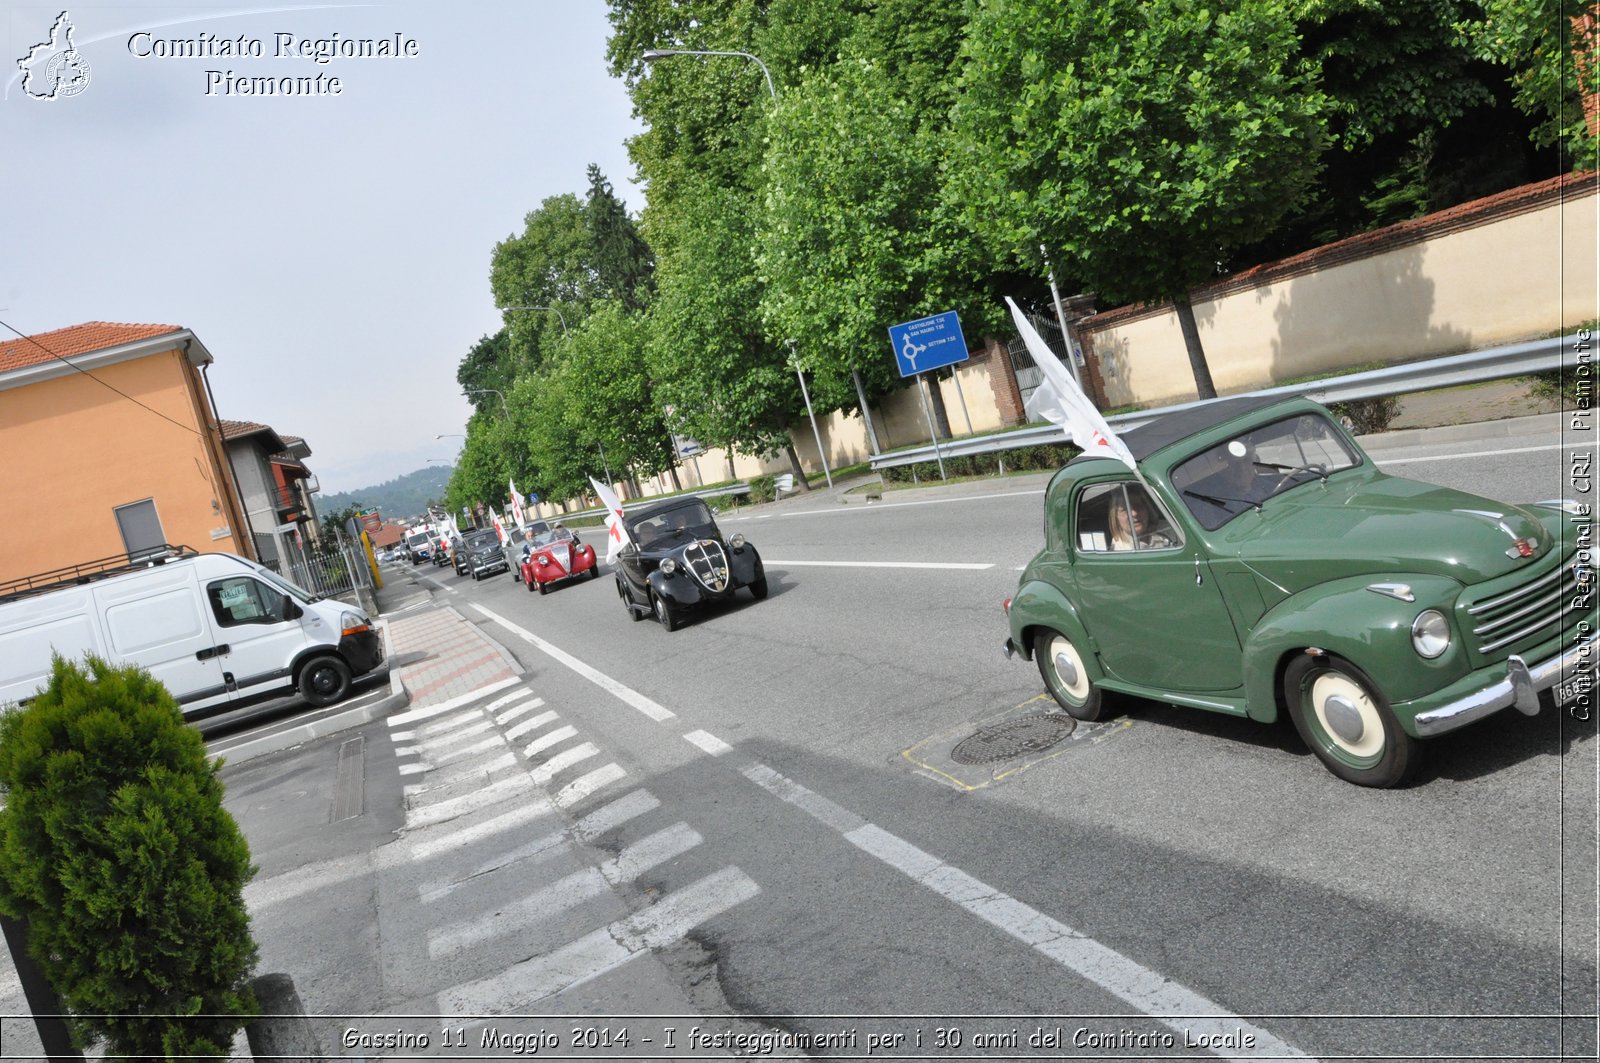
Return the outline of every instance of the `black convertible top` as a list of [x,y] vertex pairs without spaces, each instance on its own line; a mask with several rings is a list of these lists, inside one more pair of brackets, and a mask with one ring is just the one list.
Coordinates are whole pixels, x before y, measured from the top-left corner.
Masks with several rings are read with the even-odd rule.
[[1121,434],[1121,438],[1136,460],[1141,460],[1166,446],[1246,413],[1295,399],[1300,396],[1272,396],[1244,395],[1204,402],[1165,415]]

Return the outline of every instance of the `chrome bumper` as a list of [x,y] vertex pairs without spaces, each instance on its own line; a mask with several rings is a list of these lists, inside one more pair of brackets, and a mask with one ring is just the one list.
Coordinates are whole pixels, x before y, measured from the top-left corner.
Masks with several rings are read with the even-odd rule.
[[1514,707],[1526,715],[1533,716],[1539,712],[1538,693],[1553,686],[1584,668],[1594,668],[1600,635],[1592,635],[1560,654],[1532,666],[1527,665],[1519,656],[1513,655],[1507,661],[1505,678],[1479,691],[1442,706],[1418,714],[1414,719],[1417,737],[1431,737],[1457,729],[1508,707]]

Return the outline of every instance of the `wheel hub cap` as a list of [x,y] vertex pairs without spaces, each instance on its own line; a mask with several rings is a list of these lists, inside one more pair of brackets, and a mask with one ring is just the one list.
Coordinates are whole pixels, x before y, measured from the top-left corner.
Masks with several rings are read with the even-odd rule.
[[1330,730],[1340,739],[1351,744],[1359,742],[1365,730],[1362,715],[1354,704],[1343,696],[1335,695],[1326,699],[1323,706],[1323,714]]
[[1075,687],[1078,681],[1078,669],[1075,660],[1067,653],[1058,651],[1054,659],[1055,666],[1057,673],[1066,686]]

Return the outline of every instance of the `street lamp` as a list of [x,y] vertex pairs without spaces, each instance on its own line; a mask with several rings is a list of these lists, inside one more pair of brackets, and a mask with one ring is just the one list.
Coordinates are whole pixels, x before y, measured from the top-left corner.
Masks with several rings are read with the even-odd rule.
[[497,306],[496,309],[502,312],[521,311],[550,311],[556,314],[562,325],[564,338],[570,335],[567,325],[561,312],[558,308],[550,306],[540,306],[526,305],[524,306]]
[[796,371],[819,453],[819,459],[823,465],[826,481],[830,490],[833,486],[826,456],[804,378],[804,374],[795,351],[797,341],[790,338],[787,342],[790,349],[790,365]]
[[679,55],[712,56],[735,56],[748,59],[756,63],[761,69],[765,78],[767,87],[774,102],[776,102],[776,93],[772,79],[767,67],[759,58],[749,53],[733,51],[709,51],[678,49],[653,49],[643,52],[641,58],[648,63],[661,58]]
[[503,393],[495,389],[481,389],[469,388],[464,390],[467,394],[484,393],[494,394],[501,400],[503,412],[508,415],[508,408]]

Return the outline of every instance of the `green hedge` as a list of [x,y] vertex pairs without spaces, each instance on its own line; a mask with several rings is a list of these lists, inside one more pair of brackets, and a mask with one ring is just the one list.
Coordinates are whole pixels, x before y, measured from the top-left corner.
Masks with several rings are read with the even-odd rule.
[[257,1009],[248,982],[257,955],[241,890],[254,872],[245,840],[224,805],[219,762],[208,762],[201,734],[185,723],[178,705],[163,686],[138,668],[116,668],[91,656],[83,667],[57,657],[47,689],[26,706],[0,715],[0,784],[7,801],[0,813],[0,908],[29,926],[30,951],[69,1013],[69,1025],[81,1045],[105,1038],[114,1057],[225,1057],[235,1034]]

